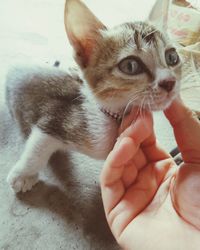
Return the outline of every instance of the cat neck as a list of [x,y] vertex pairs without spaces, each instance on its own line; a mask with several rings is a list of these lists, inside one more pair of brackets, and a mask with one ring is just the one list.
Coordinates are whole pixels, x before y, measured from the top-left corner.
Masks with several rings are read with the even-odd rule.
[[98,101],[95,97],[90,88],[86,82],[83,82],[82,90],[82,94],[83,94],[86,100],[91,106],[88,106],[93,108],[91,109],[96,109],[96,112],[99,112],[104,114],[105,116],[110,118],[116,121],[117,121],[117,123],[121,122],[123,115],[123,110],[115,110],[111,109],[105,105],[99,102]]
[[122,120],[122,116],[121,112],[112,112],[111,110],[107,109],[106,109],[102,107],[101,109],[100,107],[100,111],[102,112],[107,116],[117,121],[117,122],[121,122]]

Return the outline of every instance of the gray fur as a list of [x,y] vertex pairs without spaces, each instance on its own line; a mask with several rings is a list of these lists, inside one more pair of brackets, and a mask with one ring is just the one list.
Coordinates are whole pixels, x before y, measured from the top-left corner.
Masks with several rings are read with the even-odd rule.
[[[9,110],[19,126],[22,133],[27,140],[24,152],[9,174],[7,179],[9,183],[16,192],[29,190],[37,181],[39,169],[46,165],[52,153],[58,150],[73,149],[97,159],[105,159],[113,147],[118,135],[119,123],[111,116],[118,117],[125,114],[133,106],[138,106],[140,111],[144,109],[155,110],[161,110],[167,107],[175,97],[179,91],[181,71],[181,64],[177,63],[173,68],[166,64],[165,52],[172,47],[167,36],[148,23],[140,22],[123,24],[108,30],[89,10],[80,0],[70,0],[66,2],[65,21],[66,31],[75,53],[75,58],[81,69],[81,72],[77,71],[66,72],[54,67],[49,68],[31,67],[17,67],[8,72],[6,84],[6,98]],[[130,57],[137,58],[138,63],[143,69],[140,74],[127,75],[119,69],[120,62]],[[169,91],[161,86],[160,82],[173,78],[175,87]],[[106,114],[115,114],[109,116]]]
[[89,136],[89,132],[87,128],[87,117],[83,110],[82,104],[84,100],[84,96],[81,96],[80,89],[82,82],[78,77],[75,78],[70,74],[57,69],[53,69],[34,67],[17,67],[8,71],[6,98],[10,112],[19,124],[23,135],[27,137],[30,133],[33,125],[36,125],[46,133],[51,135],[64,142],[71,141],[75,143],[78,141],[83,143],[87,141],[87,137]]

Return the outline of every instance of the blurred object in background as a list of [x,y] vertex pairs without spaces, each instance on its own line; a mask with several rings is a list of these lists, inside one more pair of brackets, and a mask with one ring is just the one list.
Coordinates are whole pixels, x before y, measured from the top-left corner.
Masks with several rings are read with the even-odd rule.
[[[190,1],[182,1],[173,0],[171,6],[168,22],[169,24],[169,31],[173,39],[181,45],[179,51],[181,53],[184,62],[183,67],[183,77],[181,94],[185,102],[193,109],[200,112],[200,9],[200,0]],[[183,6],[177,4],[181,2]],[[187,4],[189,2],[192,4]],[[197,8],[193,7],[199,7]]]
[[200,0],[187,0],[187,3],[188,1],[191,5],[193,7],[199,10],[200,12]]
[[184,46],[189,46],[194,44],[198,42],[200,42],[200,11],[195,8],[194,8],[187,2],[183,0],[173,0],[170,7],[168,21],[168,29],[173,39],[179,43]]
[[[182,84],[181,95],[185,102],[188,106],[196,111],[200,112],[200,0],[171,0],[157,0],[152,12],[155,17],[153,22],[161,22],[164,16],[165,17],[166,27],[170,36],[174,42],[178,44],[178,49],[181,56],[183,60],[183,67]],[[162,15],[160,15],[161,7],[162,9]],[[155,16],[154,13],[159,13]]]

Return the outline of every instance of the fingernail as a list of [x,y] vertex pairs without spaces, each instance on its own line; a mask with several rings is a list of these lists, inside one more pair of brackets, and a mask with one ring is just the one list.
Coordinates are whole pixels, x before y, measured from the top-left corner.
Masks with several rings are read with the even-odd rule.
[[124,141],[125,138],[123,137],[119,137],[118,136],[117,141],[114,147],[114,150],[117,150],[118,149],[123,145]]

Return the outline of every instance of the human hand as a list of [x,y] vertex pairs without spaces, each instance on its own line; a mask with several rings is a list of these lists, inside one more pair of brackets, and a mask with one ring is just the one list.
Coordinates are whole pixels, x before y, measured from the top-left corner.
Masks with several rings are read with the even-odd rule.
[[[152,119],[149,114],[144,117],[139,117],[135,124],[127,128],[120,137],[113,150],[109,155],[104,166],[101,177],[101,182],[102,196],[107,220],[113,234],[120,245],[125,249],[137,249],[141,250],[162,249],[162,250],[169,249],[199,249],[200,243],[200,232],[182,219],[176,212],[173,205],[171,196],[175,202],[177,195],[173,194],[180,192],[179,183],[182,178],[176,173],[177,167],[170,156],[158,146],[153,130]],[[167,114],[169,118],[170,114],[169,109]],[[179,207],[176,206],[177,212]]]
[[180,167],[175,176],[173,191],[171,193],[173,201],[174,206],[179,214],[187,221],[198,228],[200,231],[200,123],[195,113],[188,108],[184,105],[180,98],[177,98],[172,104],[165,112],[166,116],[170,122],[174,130],[175,137],[184,162]]

